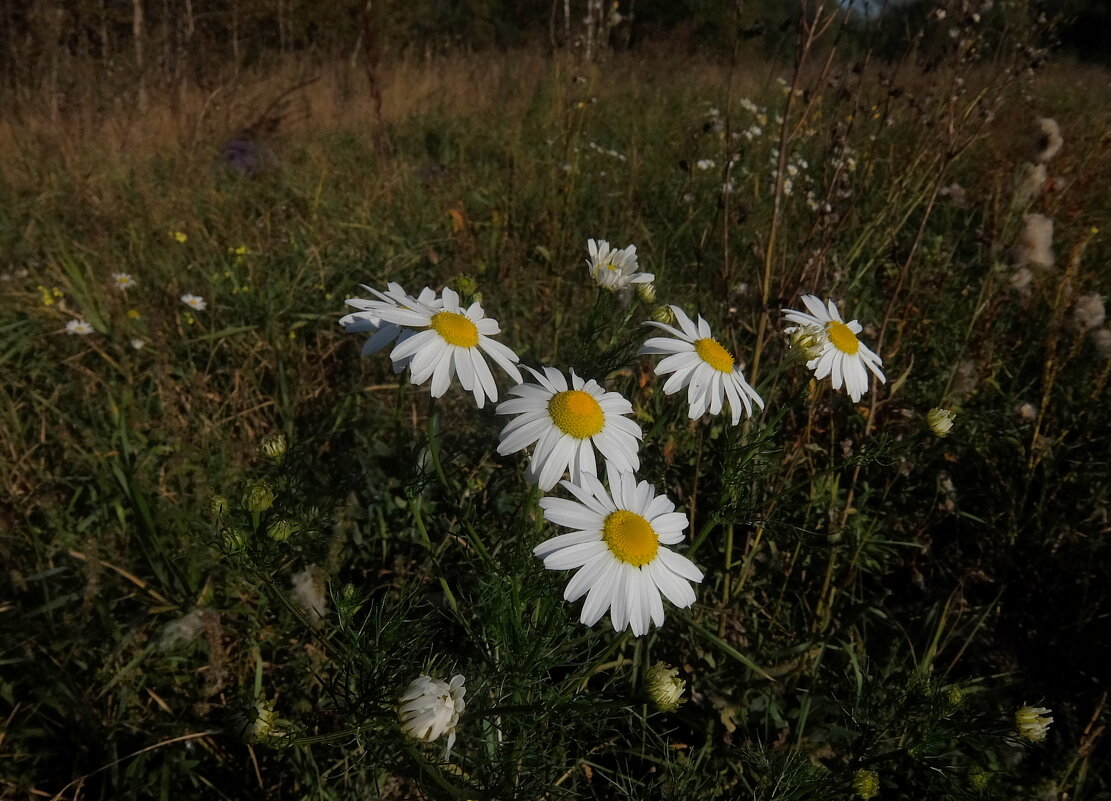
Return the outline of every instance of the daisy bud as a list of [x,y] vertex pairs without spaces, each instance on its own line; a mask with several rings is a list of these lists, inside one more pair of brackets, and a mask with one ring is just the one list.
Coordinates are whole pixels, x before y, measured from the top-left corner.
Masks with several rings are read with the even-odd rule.
[[990,779],[990,772],[980,766],[972,766],[968,772],[968,784],[971,789],[975,791],[983,791],[987,786]]
[[963,702],[965,694],[961,688],[957,686],[951,686],[946,691],[946,701],[951,707],[956,708]]
[[238,527],[225,527],[220,533],[224,549],[229,552],[234,553],[241,551],[245,547],[247,540],[247,532]]
[[259,445],[258,450],[259,454],[268,458],[277,463],[281,462],[287,450],[287,441],[285,435],[281,433],[272,433],[263,438]]
[[926,417],[927,422],[932,432],[939,438],[944,438],[948,436],[952,428],[955,415],[950,411],[946,409],[936,407],[929,410]]
[[278,734],[273,730],[277,719],[273,701],[261,700],[237,715],[234,723],[237,734],[245,743],[256,743]]
[[655,321],[666,324],[673,324],[675,321],[675,317],[669,305],[664,305],[656,308],[653,312],[652,317]]
[[203,503],[203,511],[206,516],[213,518],[219,518],[228,512],[228,501],[224,496],[217,494],[213,494]]
[[791,341],[792,347],[798,350],[807,361],[819,358],[822,351],[822,339],[818,329],[801,326],[791,332]]
[[445,760],[455,739],[455,732],[460,714],[465,710],[465,676],[456,674],[449,683],[422,674],[410,684],[400,699],[397,709],[403,732],[408,736],[423,742],[432,742],[447,733]]
[[241,503],[246,510],[253,513],[259,513],[265,511],[271,507],[276,496],[269,482],[264,479],[260,479],[248,482],[241,497]]
[[865,801],[874,797],[879,793],[879,783],[878,772],[864,769],[859,769],[854,774],[852,782],[853,790],[857,797]]
[[658,709],[666,712],[673,711],[686,701],[682,697],[685,687],[685,681],[678,678],[678,670],[661,661],[656,663],[647,671],[646,678],[647,690],[650,698]]
[[1049,725],[1053,722],[1053,718],[1049,716],[1051,711],[1049,708],[1024,706],[1016,710],[1015,717],[1016,728],[1020,737],[1031,742],[1039,742],[1046,739]]
[[643,303],[648,304],[654,303],[656,299],[656,291],[652,282],[635,284],[638,297]]
[[284,519],[279,519],[269,524],[267,528],[267,534],[269,538],[276,542],[284,542],[288,540],[292,534],[296,533],[297,527],[289,521]]

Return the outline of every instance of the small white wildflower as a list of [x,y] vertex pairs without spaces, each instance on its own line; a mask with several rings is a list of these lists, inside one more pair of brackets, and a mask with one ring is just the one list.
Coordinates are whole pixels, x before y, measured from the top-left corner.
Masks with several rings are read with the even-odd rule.
[[711,169],[715,166],[714,160],[710,159],[699,159],[695,164],[696,168],[702,171],[707,171]]
[[1037,410],[1035,406],[1028,402],[1023,402],[1016,407],[1015,412],[1015,417],[1022,422],[1031,422],[1037,417]]
[[71,319],[66,324],[65,329],[67,334],[84,336],[94,334],[95,330],[91,324],[84,320],[78,319]]
[[144,339],[136,338],[131,338],[129,343],[132,348],[137,351],[142,349],[145,345]]
[[630,284],[649,283],[655,278],[653,274],[639,272],[635,245],[630,245],[620,251],[611,247],[607,240],[588,239],[588,256],[587,262],[589,274],[599,286],[612,292],[625,288]]
[[456,736],[456,729],[460,715],[465,709],[465,677],[461,674],[454,675],[449,683],[422,674],[409,685],[399,701],[398,712],[403,732],[408,736],[424,742],[432,742],[447,733],[444,759],[448,757]]
[[1074,321],[1079,330],[1083,332],[1101,327],[1106,319],[1105,308],[1102,297],[1097,294],[1091,293],[1080,296],[1077,300],[1073,312]]
[[186,305],[191,308],[198,311],[206,310],[207,304],[203,297],[189,293],[185,293],[180,296],[181,301]]
[[112,275],[114,284],[118,290],[124,291],[136,285],[136,281],[131,274],[123,272],[117,272]]

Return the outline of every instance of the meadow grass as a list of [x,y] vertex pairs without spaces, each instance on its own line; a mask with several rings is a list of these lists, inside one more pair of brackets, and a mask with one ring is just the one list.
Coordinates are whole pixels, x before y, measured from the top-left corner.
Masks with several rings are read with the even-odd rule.
[[[218,94],[184,93],[142,118],[116,102],[51,116],[25,108],[3,122],[0,317],[3,554],[10,582],[2,607],[3,788],[9,797],[414,797],[847,798],[863,793],[859,771],[876,770],[882,798],[1106,798],[1107,647],[1108,351],[1073,315],[1078,296],[1107,293],[1108,75],[1067,64],[1027,77],[1012,61],[924,70],[809,58],[800,67],[628,55],[585,65],[526,51],[398,64],[383,70],[383,113],[379,116],[347,64],[291,65]],[[360,358],[361,338],[339,330],[344,299],[391,282],[475,291],[525,364],[571,367],[631,399],[644,435],[639,475],[673,498],[691,522],[683,552],[706,572],[695,603],[643,638],[583,624],[561,597],[566,576],[545,571],[531,549],[552,534],[522,476],[523,456],[497,456],[499,418],[455,387],[441,400],[393,375],[387,356]],[[734,428],[725,416],[689,422],[682,397],[665,397],[640,346],[646,320],[667,302],[703,314],[767,403],[766,411]],[[780,312],[808,292],[836,299],[882,357],[888,379],[855,403],[811,376],[783,333]],[[394,706],[419,672],[467,675],[467,706],[451,756],[403,737]],[[642,267],[655,274],[656,302],[599,292],[585,270],[587,237],[636,244]],[[278,93],[309,78],[318,79],[290,95],[273,132],[252,134],[268,154],[258,175],[243,176],[220,164],[220,144],[255,122]],[[1057,118],[1067,143],[1048,171],[1061,180],[1017,204],[1015,183],[1033,150],[1039,115]],[[1025,213],[1053,218],[1056,261],[1017,290],[1012,282]],[[646,697],[645,672],[659,659],[677,667],[688,700],[674,712],[656,711]],[[1044,744],[1020,744],[1013,725],[1022,704],[1052,706],[1055,721]],[[950,437],[936,439],[924,418],[934,406],[957,411]],[[279,460],[258,453],[261,440],[280,431],[290,448]],[[264,479],[276,497],[266,509],[247,496]],[[64,333],[77,315],[96,329],[89,337]],[[181,303],[186,292],[205,298],[204,311]],[[113,284],[116,271],[135,277],[126,292]]]

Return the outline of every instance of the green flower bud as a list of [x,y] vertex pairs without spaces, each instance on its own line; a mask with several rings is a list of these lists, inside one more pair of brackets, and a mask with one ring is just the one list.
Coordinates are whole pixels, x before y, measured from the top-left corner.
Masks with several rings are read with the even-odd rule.
[[221,518],[228,512],[228,502],[226,498],[218,494],[214,494],[205,500],[203,507],[204,514],[209,517],[214,518]]
[[967,775],[969,787],[976,791],[981,791],[985,789],[989,783],[991,775],[989,771],[982,767],[977,765],[970,768]]
[[649,696],[657,708],[663,711],[674,711],[684,700],[682,694],[685,688],[685,681],[678,678],[678,670],[661,661],[656,663],[646,672],[646,685]]
[[656,298],[656,291],[653,282],[640,283],[635,285],[637,296],[644,304],[651,304],[655,302]]
[[293,523],[284,519],[279,519],[270,523],[267,528],[267,533],[268,537],[276,542],[285,542],[294,534],[298,532],[298,527]]
[[876,771],[860,769],[855,772],[852,782],[853,789],[857,797],[865,801],[874,797],[879,793],[880,786],[878,774]]
[[253,513],[263,512],[270,508],[276,496],[273,491],[271,484],[266,479],[259,479],[248,482],[241,497],[241,503],[246,510]]
[[666,324],[673,324],[676,319],[674,314],[669,306],[664,305],[656,308],[653,312],[652,316],[653,320]]
[[238,527],[226,527],[220,531],[223,548],[230,553],[236,553],[244,549],[247,543],[248,535],[246,531]]
[[287,450],[287,441],[285,435],[281,433],[272,433],[263,438],[258,447],[259,454],[276,462],[281,462]]
[[946,689],[946,700],[949,705],[954,708],[960,705],[964,699],[964,691],[959,687],[954,685]]

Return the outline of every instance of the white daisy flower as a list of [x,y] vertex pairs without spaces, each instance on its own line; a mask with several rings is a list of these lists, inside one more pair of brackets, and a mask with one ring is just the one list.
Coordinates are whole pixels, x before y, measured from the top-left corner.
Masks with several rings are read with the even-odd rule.
[[452,377],[457,374],[464,389],[473,393],[478,407],[483,408],[487,397],[497,401],[498,389],[483,353],[487,355],[518,384],[523,380],[517,367],[518,357],[511,349],[490,337],[501,330],[496,320],[485,317],[481,304],[475,302],[465,309],[460,308],[459,296],[454,290],[444,287],[439,304],[426,303],[407,296],[389,295],[373,290],[369,290],[385,302],[373,312],[381,321],[412,329],[422,329],[398,342],[390,354],[391,361],[408,363],[411,383],[419,385],[431,379],[431,396],[440,398],[450,386]]
[[654,278],[654,274],[639,272],[635,245],[630,245],[620,251],[611,247],[607,241],[588,239],[588,249],[590,256],[587,260],[588,269],[592,278],[599,286],[610,291],[616,291],[629,285],[651,282]]
[[424,742],[432,742],[447,733],[447,740],[444,757],[446,759],[455,740],[455,732],[459,717],[465,708],[465,677],[460,673],[451,678],[450,683],[422,674],[409,685],[399,701],[398,712],[403,732],[408,736]]
[[607,467],[609,490],[593,475],[584,473],[581,483],[561,482],[576,500],[547,497],[539,501],[547,521],[573,530],[548,540],[533,549],[549,570],[577,570],[564,591],[564,599],[571,603],[586,595],[580,618],[581,622],[591,627],[609,610],[614,630],[620,632],[630,627],[636,637],[648,633],[650,621],[659,627],[665,621],[661,594],[678,607],[687,608],[696,600],[692,583],[700,583],[704,575],[691,561],[663,546],[682,543],[688,522],[665,495],[657,496],[653,487],[645,481],[637,483],[635,475]]
[[[367,356],[376,353],[395,342],[399,344],[413,335],[414,331],[396,324],[382,321],[376,314],[379,309],[389,307],[395,308],[400,304],[414,300],[399,284],[391,282],[384,294],[392,300],[387,301],[358,298],[347,298],[346,304],[360,310],[340,318],[339,323],[346,333],[373,332],[362,347],[362,355]],[[443,301],[439,299],[433,289],[424,287],[414,301],[430,308],[443,310]],[[394,373],[400,373],[407,365],[407,360],[393,362]],[[370,287],[362,285],[364,289],[374,292]]]
[[91,324],[84,320],[78,319],[71,319],[66,323],[65,328],[67,334],[84,336],[94,334],[95,330]]
[[199,311],[206,310],[207,304],[203,297],[193,294],[187,293],[181,295],[180,298],[183,303],[193,309]]
[[141,350],[145,346],[145,342],[140,338],[131,338],[129,342],[130,346],[135,350]]
[[122,291],[131,288],[136,285],[136,281],[131,274],[122,272],[115,272],[112,276],[115,287]]
[[719,344],[713,337],[708,323],[699,315],[696,325],[678,306],[669,306],[680,328],[656,321],[645,321],[646,325],[653,326],[669,333],[672,337],[655,337],[648,340],[638,351],[638,355],[668,355],[656,365],[655,374],[661,376],[671,373],[662,390],[668,396],[687,386],[690,420],[698,419],[708,411],[712,416],[722,412],[724,398],[728,398],[734,426],[741,420],[742,408],[747,416],[752,416],[754,404],[764,409],[764,402],[757,393],[747,382],[733,355]]
[[561,371],[547,366],[542,372],[526,367],[538,383],[522,383],[510,389],[508,394],[518,396],[498,404],[496,413],[519,415],[504,427],[500,435],[499,454],[507,455],[536,444],[525,478],[547,492],[569,470],[573,481],[580,482],[584,474],[597,474],[595,448],[613,466],[631,473],[639,467],[638,447],[642,432],[636,423],[622,416],[633,413],[631,403],[618,393],[605,391],[595,380],[585,381],[570,370],[570,386]]
[[783,310],[786,320],[798,324],[784,330],[813,344],[805,353],[809,358],[806,365],[819,380],[830,375],[835,391],[843,386],[855,404],[868,389],[869,383],[865,366],[883,383],[887,381],[880,368],[882,360],[856,337],[863,329],[857,320],[844,323],[836,306],[831,299],[825,306],[815,295],[803,295],[802,300],[809,313],[787,309]]

